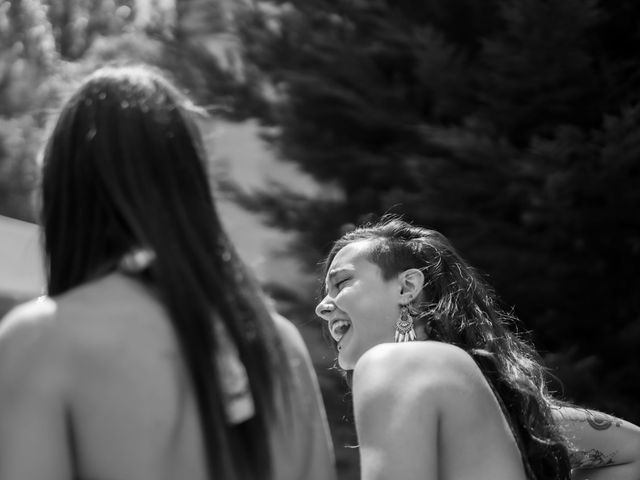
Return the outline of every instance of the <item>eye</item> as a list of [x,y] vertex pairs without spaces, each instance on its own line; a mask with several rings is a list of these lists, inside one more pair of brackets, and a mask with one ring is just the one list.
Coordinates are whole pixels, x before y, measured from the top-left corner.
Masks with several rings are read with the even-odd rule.
[[342,290],[343,287],[346,282],[350,280],[350,278],[346,278],[339,281],[335,284],[338,291]]

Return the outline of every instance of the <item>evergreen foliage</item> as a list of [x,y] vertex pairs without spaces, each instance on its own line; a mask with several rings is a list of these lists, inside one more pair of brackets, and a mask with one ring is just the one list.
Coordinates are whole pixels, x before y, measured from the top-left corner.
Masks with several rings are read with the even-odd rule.
[[640,222],[636,213],[640,206],[640,115],[638,104],[640,65],[633,46],[638,44],[640,9],[634,2],[495,0],[481,3],[461,0],[415,2],[298,0],[285,2],[257,2],[237,17],[245,62],[264,85],[272,110],[263,116],[273,143],[282,155],[340,194],[316,200],[288,192],[286,186],[240,197],[244,204],[264,213],[269,223],[300,232],[298,248],[313,269],[344,226],[391,212],[446,233],[478,269],[485,272],[507,305],[512,305],[557,374],[569,399],[640,421],[640,408],[632,399],[640,396],[635,373],[640,366],[640,305],[635,292],[640,288]]
[[[323,0],[225,1],[179,0],[175,22],[161,15],[144,27],[136,26],[136,3],[130,0],[0,0],[0,214],[33,220],[30,197],[35,178],[35,162],[46,118],[73,79],[103,63],[120,60],[144,61],[171,71],[200,103],[236,118],[259,116],[267,127],[265,135],[284,159],[293,162],[327,186],[321,199],[293,192],[280,183],[252,196],[236,192],[241,203],[264,214],[269,223],[299,232],[296,250],[313,272],[333,240],[352,225],[391,212],[446,233],[473,264],[486,273],[507,306],[512,304],[559,379],[568,398],[640,422],[640,388],[635,380],[640,366],[640,300],[635,293],[640,288],[640,170],[640,60],[636,52],[640,37],[640,2],[629,0],[420,0]],[[342,474],[350,468],[356,451],[339,448],[355,441],[334,412],[347,404],[335,395],[339,379],[319,372],[333,426]],[[213,55],[209,47],[212,33],[240,41]],[[301,318],[313,310],[310,304],[291,306],[291,318]]]

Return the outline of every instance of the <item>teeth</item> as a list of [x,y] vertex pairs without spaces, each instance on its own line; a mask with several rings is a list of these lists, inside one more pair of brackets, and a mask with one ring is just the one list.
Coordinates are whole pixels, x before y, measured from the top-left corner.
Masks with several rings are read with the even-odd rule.
[[346,320],[338,320],[333,323],[331,327],[331,332],[333,337],[337,342],[341,339],[351,326],[350,322]]

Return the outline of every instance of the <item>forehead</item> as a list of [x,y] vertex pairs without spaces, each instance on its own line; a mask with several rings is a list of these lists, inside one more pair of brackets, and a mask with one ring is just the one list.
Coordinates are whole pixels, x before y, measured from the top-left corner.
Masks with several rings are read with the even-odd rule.
[[371,240],[361,240],[349,244],[339,250],[332,261],[327,273],[329,278],[334,273],[344,269],[353,269],[357,268],[363,264],[371,264],[368,258],[368,255],[370,251],[371,244]]

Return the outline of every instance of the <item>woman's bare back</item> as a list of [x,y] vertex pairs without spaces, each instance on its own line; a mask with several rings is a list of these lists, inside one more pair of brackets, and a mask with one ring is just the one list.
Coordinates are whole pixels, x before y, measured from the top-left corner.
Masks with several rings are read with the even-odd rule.
[[120,274],[114,274],[76,289],[56,299],[56,321],[68,342],[69,416],[70,431],[76,451],[72,453],[77,462],[77,473],[80,477],[114,479],[150,479],[175,478],[204,479],[206,474],[198,416],[192,392],[168,315],[160,302],[139,282]]
[[[0,478],[8,480],[27,478],[34,480],[67,480],[71,477],[114,480],[207,479],[199,417],[192,392],[167,312],[147,287],[132,278],[116,273],[77,288],[54,299],[45,298],[19,307],[0,323],[0,435]],[[279,412],[270,429],[274,475],[279,480],[335,480],[335,474],[332,448],[317,382],[302,338],[290,322],[276,316],[275,321],[291,370],[290,397],[284,412],[284,403],[278,402]]]

